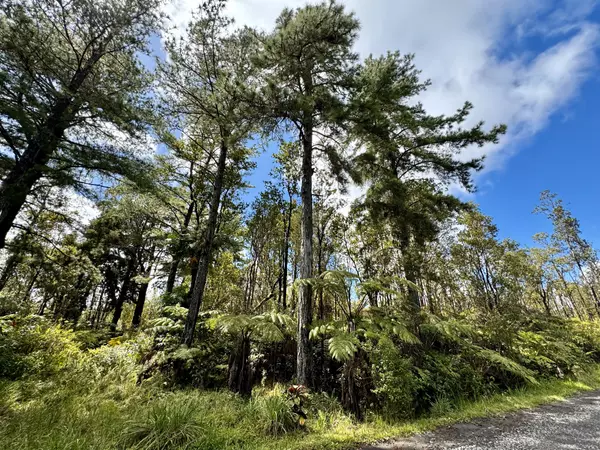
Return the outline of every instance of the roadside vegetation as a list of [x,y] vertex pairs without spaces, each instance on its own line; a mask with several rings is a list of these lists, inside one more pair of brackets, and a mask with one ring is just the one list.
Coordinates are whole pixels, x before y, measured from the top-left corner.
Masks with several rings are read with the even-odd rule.
[[[18,318],[9,316],[1,319],[0,360],[3,378],[0,384],[0,446],[7,449],[270,449],[322,449],[355,448],[361,443],[424,431],[449,423],[513,411],[563,399],[580,391],[600,388],[600,369],[592,362],[596,359],[581,352],[577,358],[569,356],[572,365],[543,370],[524,361],[524,365],[501,358],[489,361],[475,354],[467,356],[459,341],[453,341],[454,353],[449,348],[424,351],[422,367],[400,356],[392,342],[378,342],[371,374],[376,377],[361,421],[344,407],[337,393],[297,390],[287,384],[275,383],[266,377],[254,386],[251,395],[244,397],[221,388],[201,389],[177,382],[167,371],[142,380],[146,360],[152,350],[157,331],[151,329],[115,339],[101,333],[66,329],[38,316]],[[572,351],[585,341],[589,326],[575,319],[554,324],[569,329],[557,335]],[[197,356],[180,352],[170,356],[170,364],[188,365],[186,373],[207,377],[206,370],[197,365]],[[224,385],[228,366],[211,368],[214,386]],[[556,369],[570,373],[558,377]],[[538,355],[547,364],[550,356]],[[551,354],[557,360],[566,355]]]

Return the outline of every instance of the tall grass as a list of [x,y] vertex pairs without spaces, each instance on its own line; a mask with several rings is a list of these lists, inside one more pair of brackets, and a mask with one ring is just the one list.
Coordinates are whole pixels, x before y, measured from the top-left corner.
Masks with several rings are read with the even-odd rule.
[[253,399],[250,405],[251,411],[255,415],[257,426],[262,429],[265,434],[275,436],[283,435],[296,430],[299,426],[299,417],[292,411],[291,404],[281,395],[273,394],[275,395],[267,395],[259,396]]
[[307,406],[309,418],[304,429],[300,431],[280,388],[256,390],[251,400],[247,401],[227,392],[205,392],[197,390],[166,392],[156,386],[135,387],[135,379],[123,378],[119,389],[100,391],[89,389],[84,379],[78,382],[35,382],[21,381],[0,383],[0,449],[13,450],[70,450],[147,449],[176,450],[180,449],[225,450],[295,450],[356,448],[358,443],[429,430],[438,426],[488,415],[499,414],[562,399],[579,391],[600,388],[600,367],[578,380],[558,380],[542,382],[538,385],[473,401],[448,402],[441,398],[435,415],[422,419],[392,423],[374,415],[369,416],[365,423],[357,423],[344,414],[337,400],[322,394],[313,394]]

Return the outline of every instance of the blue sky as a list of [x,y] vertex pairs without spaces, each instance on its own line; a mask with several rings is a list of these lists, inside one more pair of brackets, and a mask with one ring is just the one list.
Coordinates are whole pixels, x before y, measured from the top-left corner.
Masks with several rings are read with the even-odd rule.
[[[553,113],[543,128],[534,135],[514,145],[514,153],[505,159],[500,167],[485,173],[478,181],[479,191],[474,199],[485,213],[492,216],[498,226],[502,237],[510,237],[526,245],[531,244],[531,236],[538,231],[551,231],[551,226],[546,218],[531,213],[538,201],[540,192],[548,189],[558,194],[580,222],[585,237],[600,247],[600,210],[597,205],[600,194],[600,184],[597,180],[600,161],[600,138],[596,131],[600,122],[600,79],[597,64],[598,50],[594,49],[591,61],[592,69],[582,81],[578,90],[567,103]],[[560,40],[565,35],[555,35],[544,38],[539,36],[521,41],[513,50],[537,54]],[[594,1],[586,21],[595,24],[600,23],[600,9]],[[577,32],[575,27],[567,36]]]
[[600,139],[597,132],[600,121],[600,84],[598,79],[593,79],[584,85],[580,95],[566,109],[568,119],[560,115],[552,119],[546,128],[528,141],[518,146],[518,152],[507,160],[502,168],[485,174],[479,180],[479,191],[474,199],[485,213],[492,216],[499,227],[501,237],[510,237],[525,244],[530,243],[532,234],[541,231],[550,231],[551,227],[545,218],[530,213],[538,202],[540,192],[547,189],[557,193],[580,221],[585,237],[600,247],[600,211],[599,207],[600,187],[598,168],[600,164]]
[[[489,124],[506,123],[510,130],[498,146],[469,149],[465,157],[487,155],[486,170],[477,176],[478,193],[470,199],[479,204],[484,213],[492,216],[499,227],[501,237],[511,237],[527,245],[535,232],[550,230],[546,219],[531,214],[542,190],[549,189],[559,194],[580,221],[586,237],[600,246],[600,212],[596,206],[600,185],[594,177],[600,159],[595,129],[599,121],[600,79],[597,74],[600,45],[600,0],[362,0],[343,0],[349,9],[355,11],[363,27],[356,49],[363,56],[394,50],[416,54],[415,63],[434,84],[420,99],[433,114],[452,113],[467,99],[475,104],[471,123],[483,120]],[[305,0],[228,0],[228,10],[238,23],[268,29],[282,8],[301,6]],[[199,0],[176,0],[166,9],[175,27],[181,29],[190,18],[190,11],[198,6]],[[259,157],[257,170],[249,179],[259,187],[271,168],[270,156],[267,152]]]

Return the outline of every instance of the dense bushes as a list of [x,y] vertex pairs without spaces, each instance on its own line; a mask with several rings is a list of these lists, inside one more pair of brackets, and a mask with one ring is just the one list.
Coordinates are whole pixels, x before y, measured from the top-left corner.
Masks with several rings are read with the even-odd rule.
[[415,396],[418,380],[413,368],[412,360],[403,356],[397,346],[389,338],[383,337],[371,354],[372,368],[374,384],[374,392],[379,400],[383,413],[389,418],[406,418],[413,415],[415,408]]
[[[395,318],[395,332],[383,322],[375,322],[373,314],[366,314],[363,323],[357,318],[356,334],[336,341],[335,354],[346,355],[344,361],[333,361],[331,353],[319,355],[337,373],[338,384],[329,387],[330,393],[290,391],[282,383],[269,387],[269,377],[252,376],[256,383],[262,379],[263,386],[254,388],[249,400],[222,391],[227,387],[227,350],[235,342],[217,329],[200,329],[206,340],[197,347],[180,347],[174,335],[177,325],[173,310],[167,310],[167,320],[158,319],[145,331],[108,340],[108,334],[73,331],[36,316],[7,316],[0,318],[0,379],[0,404],[1,434],[31,433],[5,448],[131,448],[137,449],[214,448],[242,448],[240,442],[254,442],[300,432],[321,432],[338,427],[348,427],[362,415],[368,422],[379,415],[391,423],[422,415],[445,416],[464,403],[500,392],[553,378],[562,378],[580,374],[593,363],[600,361],[599,327],[596,323],[536,316],[490,317],[473,321],[463,317],[445,318],[425,316],[416,335],[410,337]],[[267,367],[272,356],[255,351],[250,370]],[[220,392],[186,390],[202,384],[199,380],[209,380]],[[345,389],[357,391],[358,403],[344,411],[348,394]],[[35,427],[51,429],[47,438],[36,436]],[[353,343],[354,351],[346,351],[343,347],[346,341]],[[79,439],[80,445],[73,447],[71,439]],[[104,427],[105,431],[98,434],[95,427]],[[509,324],[498,330],[499,323]]]
[[65,367],[71,359],[76,357],[79,353],[79,346],[72,331],[58,326],[39,316],[27,316],[9,315],[0,317],[0,378],[16,379],[24,375],[44,377],[54,375]]
[[[371,313],[356,319],[356,331],[352,334],[334,335],[330,340],[336,347],[329,347],[332,357],[345,361],[340,377],[341,398],[345,406],[358,417],[362,417],[364,407],[380,412],[385,417],[392,420],[451,409],[453,405],[548,379],[576,376],[592,363],[600,362],[596,323],[583,322],[576,319],[564,319],[512,311],[502,315],[497,314],[474,318],[465,315],[447,318],[442,318],[424,313],[417,334],[411,338],[396,318],[394,327],[387,326],[389,321]],[[360,401],[346,401],[344,389],[364,388],[365,382],[371,383],[367,392],[356,396]],[[369,361],[370,373],[364,374],[364,359]],[[336,334],[334,326],[319,326]],[[349,375],[356,377],[353,384],[348,379]],[[369,391],[375,395],[374,399],[369,398]]]

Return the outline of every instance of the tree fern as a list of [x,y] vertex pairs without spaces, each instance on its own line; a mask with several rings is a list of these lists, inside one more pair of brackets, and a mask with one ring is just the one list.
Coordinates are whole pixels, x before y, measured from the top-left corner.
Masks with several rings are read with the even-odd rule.
[[235,315],[222,315],[211,318],[206,322],[212,327],[220,330],[223,332],[233,334],[247,333],[253,336],[254,339],[266,342],[276,342],[284,340],[287,334],[295,328],[293,319],[288,315],[277,312],[270,312],[259,315],[251,316],[243,314]]

